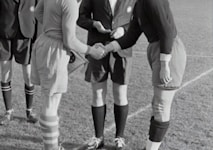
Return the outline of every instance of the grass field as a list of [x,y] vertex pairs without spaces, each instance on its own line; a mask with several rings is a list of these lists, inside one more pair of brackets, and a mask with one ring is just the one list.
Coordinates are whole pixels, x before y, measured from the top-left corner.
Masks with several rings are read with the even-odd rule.
[[[212,0],[170,0],[171,7],[173,11],[179,34],[185,44],[188,56],[188,60],[182,88],[177,92],[172,108],[171,125],[166,137],[161,146],[160,150],[213,150],[213,58],[213,4]],[[150,80],[151,73],[146,56],[146,50],[147,42],[142,35],[134,49],[134,62],[131,79],[128,91],[128,97],[130,108],[125,134],[128,141],[126,150],[140,150],[145,146],[149,125],[149,119],[151,114],[150,104],[152,96],[152,88]],[[63,96],[59,111],[60,115],[61,135],[60,139],[67,150],[77,149],[81,149],[85,141],[89,139],[94,133],[91,113],[90,109],[91,95],[90,85],[83,80],[84,76],[79,70],[74,75],[70,76],[68,92]],[[39,150],[43,147],[38,124],[34,125],[25,122],[25,107],[24,88],[21,70],[21,67],[14,63],[14,68],[12,84],[13,90],[13,103],[15,111],[15,118],[8,127],[0,127],[0,150]],[[105,127],[105,137],[106,145],[105,150],[113,150],[113,141],[115,130],[114,126],[113,103],[110,80],[109,82],[107,100],[107,113]],[[40,88],[37,86],[35,98],[35,112],[39,113],[41,104],[40,93]],[[78,29],[78,35],[81,40],[85,41],[86,35],[85,31]],[[4,106],[1,93],[0,96],[0,115],[4,113]]]

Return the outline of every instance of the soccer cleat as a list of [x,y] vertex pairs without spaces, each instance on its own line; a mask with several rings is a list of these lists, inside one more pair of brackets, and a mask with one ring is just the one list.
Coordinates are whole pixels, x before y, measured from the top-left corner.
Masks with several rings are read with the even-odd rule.
[[102,148],[104,145],[104,138],[102,137],[98,138],[96,137],[92,137],[87,144],[87,150],[94,150]]
[[7,111],[6,111],[5,115],[0,119],[0,125],[8,125],[9,123],[13,118],[13,111],[15,110],[12,109]]
[[63,146],[62,148],[61,144],[58,148],[58,150],[65,150]]
[[35,114],[32,113],[32,110],[26,110],[27,118],[27,122],[31,123],[35,123],[38,122],[38,119],[37,119]]
[[118,138],[115,138],[114,142],[115,140],[115,150],[123,150],[123,148],[124,148],[126,144],[125,143],[125,139],[121,137],[116,137]]

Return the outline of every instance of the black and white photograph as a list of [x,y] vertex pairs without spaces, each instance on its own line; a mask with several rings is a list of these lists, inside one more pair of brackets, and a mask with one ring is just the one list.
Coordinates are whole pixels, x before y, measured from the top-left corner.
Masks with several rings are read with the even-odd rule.
[[207,0],[0,0],[0,80],[1,84],[0,101],[0,150],[213,150],[213,0]]

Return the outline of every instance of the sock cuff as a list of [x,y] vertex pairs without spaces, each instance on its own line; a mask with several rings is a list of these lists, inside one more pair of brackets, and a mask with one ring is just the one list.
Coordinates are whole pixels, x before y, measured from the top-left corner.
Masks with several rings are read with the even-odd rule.
[[11,81],[7,82],[1,82],[1,86],[4,86],[2,87],[7,86],[11,86]]
[[170,122],[171,121],[161,122],[154,120],[154,116],[152,116],[151,119],[151,124],[156,127],[161,128],[168,128],[169,124],[170,126]]
[[25,93],[29,95],[34,95],[34,86],[29,86],[25,84]]
[[30,91],[34,90],[34,85],[30,86],[29,87],[26,83],[25,86],[25,90],[29,90]]
[[105,103],[103,106],[95,106],[91,105],[91,108],[94,109],[99,109],[100,108],[101,109],[107,106],[106,105]]
[[153,142],[161,142],[163,139],[169,127],[170,121],[165,122],[161,122],[154,120],[154,117],[152,117],[151,120],[149,132],[149,139]]
[[114,103],[114,107],[128,107],[129,105],[130,104],[122,105],[118,105]]
[[11,91],[11,82],[9,82],[5,83],[1,82],[1,88],[3,92]]

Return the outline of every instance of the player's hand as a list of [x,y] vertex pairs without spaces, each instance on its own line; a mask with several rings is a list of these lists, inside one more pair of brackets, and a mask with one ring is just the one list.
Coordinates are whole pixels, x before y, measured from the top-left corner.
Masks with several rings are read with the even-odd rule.
[[104,34],[109,33],[111,33],[111,30],[109,29],[105,29],[101,22],[99,21],[95,21],[94,20],[93,25],[98,31],[99,32]]
[[105,51],[103,47],[94,45],[95,46],[90,47],[92,46],[89,46],[88,50],[86,54],[87,54],[91,56],[96,59],[100,59],[104,57],[105,55]]
[[172,79],[170,75],[170,71],[169,62],[163,61],[161,61],[160,77],[161,82],[164,84],[168,84]]
[[112,51],[112,50],[107,49],[106,46],[105,46],[101,43],[97,43],[94,45],[92,46],[99,47],[103,48],[105,52],[104,51],[103,57],[105,57],[108,53]]
[[119,27],[117,28],[110,33],[111,37],[111,38],[116,39],[117,39],[123,36],[125,32],[123,27]]

